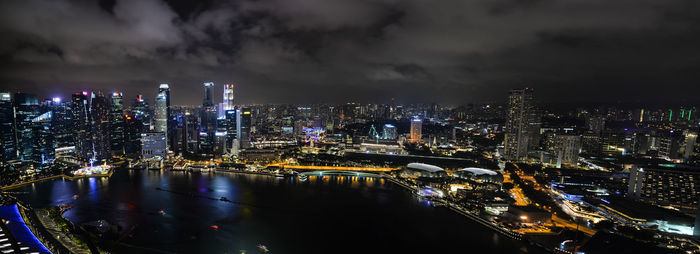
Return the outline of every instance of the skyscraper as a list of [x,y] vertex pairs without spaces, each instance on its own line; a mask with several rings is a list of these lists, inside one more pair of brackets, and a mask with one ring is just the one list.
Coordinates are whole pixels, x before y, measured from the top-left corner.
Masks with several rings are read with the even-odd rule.
[[71,98],[71,108],[73,116],[73,135],[76,153],[77,157],[84,159],[91,158],[92,154],[91,139],[92,139],[91,130],[91,123],[89,111],[90,107],[87,95],[87,90],[82,92],[73,94]]
[[204,92],[203,105],[200,112],[200,120],[201,118],[199,138],[200,153],[205,154],[213,154],[213,151],[215,143],[216,123],[217,119],[217,108],[213,102],[212,90],[213,90],[214,83],[208,82],[203,84]]
[[170,121],[169,113],[170,105],[170,90],[168,84],[160,84],[157,96],[156,97],[154,107],[154,121],[155,119],[154,129],[156,132],[160,132],[164,133],[166,140],[168,140],[168,133],[169,131],[168,124]]
[[213,99],[213,91],[214,83],[212,82],[205,82],[204,84],[203,82],[204,91],[203,102],[203,106],[214,106]]
[[533,89],[527,88],[522,89],[515,89],[510,91],[508,100],[507,117],[505,129],[505,150],[504,157],[509,160],[515,160],[526,157],[527,155],[531,134],[534,135],[533,130],[534,121],[533,94]]
[[111,96],[110,126],[110,135],[111,151],[113,155],[125,155],[125,121],[123,105],[123,97],[121,92],[114,92]]
[[410,142],[420,142],[422,139],[422,120],[420,119],[413,119],[411,120],[410,131]]
[[224,91],[223,96],[224,110],[226,111],[235,109],[234,100],[234,84],[224,84]]
[[2,151],[0,155],[0,161],[5,161],[12,160],[17,158],[17,148],[15,132],[15,123],[14,110],[12,101],[12,97],[10,93],[0,93],[0,150]]
[[55,159],[54,138],[54,128],[52,119],[53,117],[53,111],[48,110],[40,115],[32,119],[33,145],[31,161],[36,165],[40,165],[40,167],[46,166]]
[[391,124],[385,124],[383,128],[383,139],[393,140],[397,139],[398,136],[397,131],[395,126]]
[[19,159],[23,161],[32,161],[32,157],[34,146],[36,142],[34,133],[32,120],[38,116],[39,116],[39,108],[37,96],[33,94],[20,93],[16,93],[14,98],[16,133]]
[[138,95],[134,101],[132,105],[132,111],[133,117],[139,120],[143,126],[142,131],[146,132],[151,130],[151,111],[148,102],[144,99],[142,95]]
[[95,93],[93,92],[91,97],[90,110],[91,119],[92,149],[92,157],[88,158],[98,161],[111,157],[110,148],[111,150],[110,139],[110,115],[111,111],[108,98],[101,93]]
[[56,97],[52,99],[52,104],[51,108],[54,133],[54,148],[66,148],[70,147],[75,146],[74,141],[74,135],[72,131],[73,125],[73,114],[71,110],[71,101],[63,101],[60,97]]
[[249,148],[251,144],[250,141],[250,131],[252,123],[252,112],[250,108],[246,107],[240,110],[237,115],[237,134],[240,146],[243,148]]

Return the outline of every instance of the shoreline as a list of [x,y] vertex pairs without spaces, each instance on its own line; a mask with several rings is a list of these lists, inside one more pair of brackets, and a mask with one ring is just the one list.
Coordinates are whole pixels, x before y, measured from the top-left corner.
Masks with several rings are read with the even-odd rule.
[[21,187],[26,185],[55,179],[60,178],[66,179],[70,181],[83,178],[89,178],[110,177],[114,174],[114,168],[109,173],[105,174],[86,175],[76,176],[70,176],[65,174],[61,174],[52,176],[35,179],[25,182],[0,187],[0,191],[4,191],[13,189]]

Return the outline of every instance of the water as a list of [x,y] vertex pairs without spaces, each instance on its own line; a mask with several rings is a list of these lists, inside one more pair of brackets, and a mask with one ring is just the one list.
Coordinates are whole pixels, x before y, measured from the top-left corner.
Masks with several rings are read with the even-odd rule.
[[[335,176],[311,177],[305,182],[258,175],[230,174],[225,173],[207,174],[176,172],[139,171],[120,169],[110,178],[93,178],[70,181],[61,179],[29,185],[17,190],[31,192],[17,196],[37,208],[69,203],[75,207],[63,215],[71,221],[78,223],[104,219],[132,232],[116,247],[116,252],[145,253],[240,253],[245,250],[249,253],[263,253],[256,246],[263,243],[273,253],[441,253],[453,250],[462,252],[517,253],[539,253],[541,250],[502,236],[445,208],[428,206],[399,186],[378,178]],[[223,196],[233,202],[219,201]],[[212,225],[218,226],[218,230],[213,230]],[[166,215],[159,215],[161,209]]]

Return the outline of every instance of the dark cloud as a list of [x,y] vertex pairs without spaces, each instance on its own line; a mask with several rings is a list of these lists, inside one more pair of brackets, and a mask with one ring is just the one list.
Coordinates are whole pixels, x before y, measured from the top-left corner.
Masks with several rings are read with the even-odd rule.
[[502,0],[445,1],[397,0],[326,0],[188,1],[168,0],[56,1],[0,1],[0,89],[34,92],[47,96],[88,88],[97,88],[105,91],[122,90],[131,98],[139,92],[153,98],[158,83],[171,83],[174,104],[198,104],[201,100],[201,83],[207,81],[219,83],[236,82],[239,102],[388,102],[392,97],[401,102],[437,102],[454,103],[502,101],[508,88],[534,86],[543,102],[640,102],[697,103],[699,76],[695,70],[700,62],[700,19],[697,15],[700,5],[696,1],[674,0],[667,1],[639,0],[604,1]]

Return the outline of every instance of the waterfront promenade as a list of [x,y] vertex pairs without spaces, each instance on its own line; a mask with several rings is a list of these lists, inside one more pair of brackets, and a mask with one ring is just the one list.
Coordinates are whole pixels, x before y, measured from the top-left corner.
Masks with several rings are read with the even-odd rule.
[[46,177],[31,180],[27,181],[6,186],[0,187],[0,191],[4,191],[13,189],[34,183],[60,178],[66,179],[71,181],[82,178],[99,177],[111,177],[114,171],[115,170],[110,170],[110,172],[105,174],[82,175],[80,176],[71,176],[63,174]]

